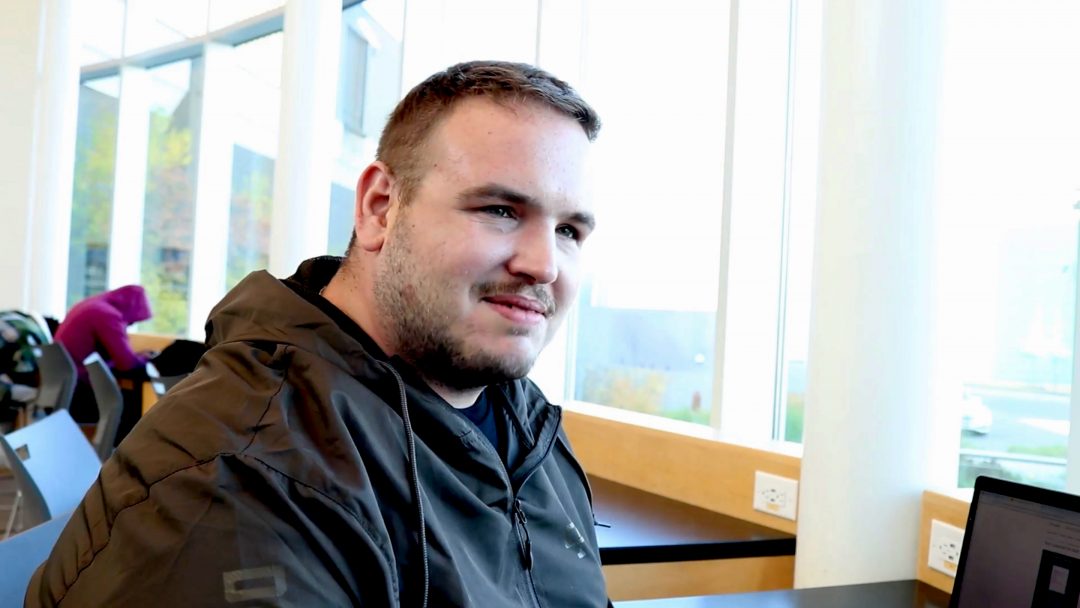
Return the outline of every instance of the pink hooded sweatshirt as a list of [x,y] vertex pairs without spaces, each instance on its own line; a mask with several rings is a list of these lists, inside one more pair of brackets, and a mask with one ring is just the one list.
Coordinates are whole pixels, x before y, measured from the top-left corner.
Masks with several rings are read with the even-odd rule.
[[149,302],[144,289],[137,285],[128,285],[84,299],[72,308],[57,329],[55,340],[65,347],[75,363],[81,381],[88,379],[82,361],[96,350],[117,370],[124,371],[143,366],[147,361],[132,350],[127,334],[127,328],[130,324],[149,319],[152,315]]

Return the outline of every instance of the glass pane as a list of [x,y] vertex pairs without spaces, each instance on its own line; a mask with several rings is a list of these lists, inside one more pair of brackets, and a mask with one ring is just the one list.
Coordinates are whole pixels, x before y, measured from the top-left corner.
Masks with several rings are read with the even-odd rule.
[[237,46],[234,55],[236,69],[234,94],[238,96],[237,106],[242,111],[235,117],[236,141],[233,150],[232,189],[226,279],[226,287],[230,289],[250,272],[268,266],[274,171],[278,140],[282,43],[282,34],[278,32]]
[[[576,399],[704,423],[708,422],[713,399],[714,341],[719,268],[724,124],[727,42],[727,2],[705,4],[685,0],[660,6],[644,4],[634,10],[602,3],[587,4],[588,35],[584,43],[582,93],[599,111],[605,126],[594,148],[594,191],[599,227],[585,247],[593,271],[582,287],[575,333],[574,394]],[[663,84],[635,87],[633,95],[627,95],[627,83],[640,82],[644,74],[662,75]],[[691,96],[681,84],[694,82]],[[678,99],[678,112],[669,110]]]
[[88,0],[77,4],[77,11],[82,39],[80,62],[83,66],[116,59],[122,56],[124,20],[124,0]]
[[193,246],[195,155],[196,144],[193,140],[198,128],[198,97],[192,89],[192,72],[199,60],[184,60],[148,70],[151,84],[150,99],[147,179],[144,219],[141,280],[153,307],[153,319],[139,326],[142,331],[182,336],[187,330],[191,255]]
[[791,96],[791,151],[788,169],[790,186],[789,191],[787,245],[787,277],[782,359],[781,396],[782,406],[779,438],[790,442],[802,442],[807,371],[815,213],[817,200],[818,146],[821,46],[821,7],[799,2],[797,6],[793,78]]
[[387,118],[400,98],[400,81],[405,4],[390,0],[369,0],[346,9],[343,13],[341,55],[339,70],[337,117],[342,129],[341,151],[334,168],[332,178],[330,220],[328,228],[328,253],[341,256],[351,235],[353,223],[353,200],[356,180],[363,168],[374,159],[379,136]]
[[84,82],[80,88],[72,205],[71,237],[68,268],[67,309],[86,297],[106,290],[108,279],[108,259],[114,188],[119,100],[119,77],[110,77]]
[[275,9],[284,5],[284,0],[211,0],[209,16],[209,31],[214,31]]
[[1072,206],[1080,197],[1080,81],[1074,76],[1080,68],[1080,6],[1070,3],[1032,3],[1019,10],[1010,2],[948,4],[943,86],[939,261],[943,344],[940,357],[951,381],[944,403],[960,416],[961,448],[960,484],[970,486],[976,474],[985,473],[1062,489],[1068,439],[1076,281],[1077,215]]
[[129,56],[187,39],[203,35],[207,32],[208,0],[198,0],[190,2],[178,2],[174,0],[127,0],[127,16],[124,54]]

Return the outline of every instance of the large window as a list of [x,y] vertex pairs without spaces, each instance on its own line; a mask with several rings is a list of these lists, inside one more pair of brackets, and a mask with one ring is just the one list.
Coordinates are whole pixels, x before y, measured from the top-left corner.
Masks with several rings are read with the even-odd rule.
[[[741,2],[733,24],[729,2],[474,0],[344,1],[338,79],[328,232],[328,252],[341,255],[351,233],[356,177],[373,156],[384,122],[404,90],[452,62],[480,58],[535,62],[573,83],[599,111],[605,124],[595,148],[594,189],[600,226],[586,246],[588,266],[577,308],[533,375],[554,400],[591,402],[766,437],[800,441],[804,415],[817,167],[821,6],[810,2]],[[947,3],[939,125],[937,327],[943,408],[956,409],[961,440],[961,484],[984,472],[1061,488],[1068,449],[1080,214],[1080,79],[1074,77],[1080,56],[1080,9],[1073,3],[992,1]],[[150,293],[155,316],[142,330],[198,335],[193,310],[268,261],[281,87],[283,0],[207,0],[193,4],[165,0],[93,0],[80,97],[67,302],[128,282],[142,282]],[[207,238],[198,214],[219,204],[228,210],[226,245]],[[206,108],[222,79],[205,77],[228,69],[229,102]],[[224,109],[231,112],[227,138],[201,126]],[[225,144],[220,176],[199,160]],[[216,286],[193,298],[200,276],[211,276]],[[220,263],[217,274],[199,270]]]
[[588,2],[588,35],[583,51],[584,76],[579,88],[601,115],[605,127],[596,144],[595,193],[600,226],[587,245],[592,271],[582,290],[574,333],[574,399],[707,423],[713,400],[714,349],[722,216],[727,56],[727,32],[727,3],[676,2],[646,10],[631,10]]
[[343,10],[336,114],[340,128],[340,152],[333,170],[328,230],[327,253],[342,256],[352,233],[356,181],[364,167],[374,159],[379,137],[390,113],[401,96],[402,45],[404,25],[404,4],[393,0],[369,0]]
[[943,349],[940,354],[948,372],[948,404],[962,415],[960,485],[970,486],[977,474],[990,474],[1058,488],[1064,487],[1073,358],[1078,214],[1074,206],[1080,198],[1080,81],[1075,75],[1080,64],[1080,6],[1060,2],[996,3],[953,3],[949,5],[943,83],[939,260]]
[[84,82],[80,88],[78,128],[76,142],[76,158],[73,191],[73,210],[69,259],[67,302],[68,309],[81,299],[104,291],[107,287],[109,249],[116,154],[119,87],[119,79],[114,76]]
[[282,34],[278,32],[237,46],[233,58],[233,75],[235,79],[235,125],[237,129],[233,146],[228,250],[227,257],[226,288],[231,288],[251,271],[265,268],[268,262],[275,159],[277,152],[279,121]]
[[170,63],[147,71],[151,83],[146,188],[141,266],[141,281],[152,304],[153,316],[144,326],[146,331],[165,334],[183,334],[188,324],[188,305],[192,256],[195,240],[193,232],[195,175],[193,170],[200,109],[192,88],[192,71],[202,69],[202,61],[198,59]]
[[147,290],[154,315],[139,330],[173,335],[198,334],[205,309],[244,275],[267,264],[280,101],[282,0],[212,1],[195,6],[166,0],[94,0],[86,15],[95,24],[83,45],[84,77],[81,89],[69,264],[68,305],[106,289],[129,283],[141,283]]

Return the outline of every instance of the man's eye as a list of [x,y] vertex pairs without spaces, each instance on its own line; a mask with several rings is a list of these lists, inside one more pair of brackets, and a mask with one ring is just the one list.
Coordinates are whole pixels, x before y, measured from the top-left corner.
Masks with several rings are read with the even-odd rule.
[[510,207],[506,206],[489,206],[481,209],[482,212],[492,215],[496,217],[511,219],[516,217],[514,210]]
[[580,241],[580,231],[573,226],[564,224],[556,228],[556,232],[558,235],[566,237],[576,241]]

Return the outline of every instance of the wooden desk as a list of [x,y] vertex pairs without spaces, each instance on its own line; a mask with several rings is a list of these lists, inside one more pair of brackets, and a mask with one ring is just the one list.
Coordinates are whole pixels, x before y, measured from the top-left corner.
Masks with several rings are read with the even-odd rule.
[[752,593],[616,602],[616,608],[948,608],[950,595],[920,581],[905,580],[901,581],[795,590],[768,591]]
[[600,525],[596,528],[601,558],[611,597],[616,600],[727,593],[790,588],[793,583],[795,539],[792,535],[636,489],[593,476],[589,481],[593,491],[595,516]]
[[596,528],[602,564],[608,565],[777,556],[794,556],[796,541],[792,535],[659,496],[600,478],[590,478],[594,499],[595,516],[600,526]]

